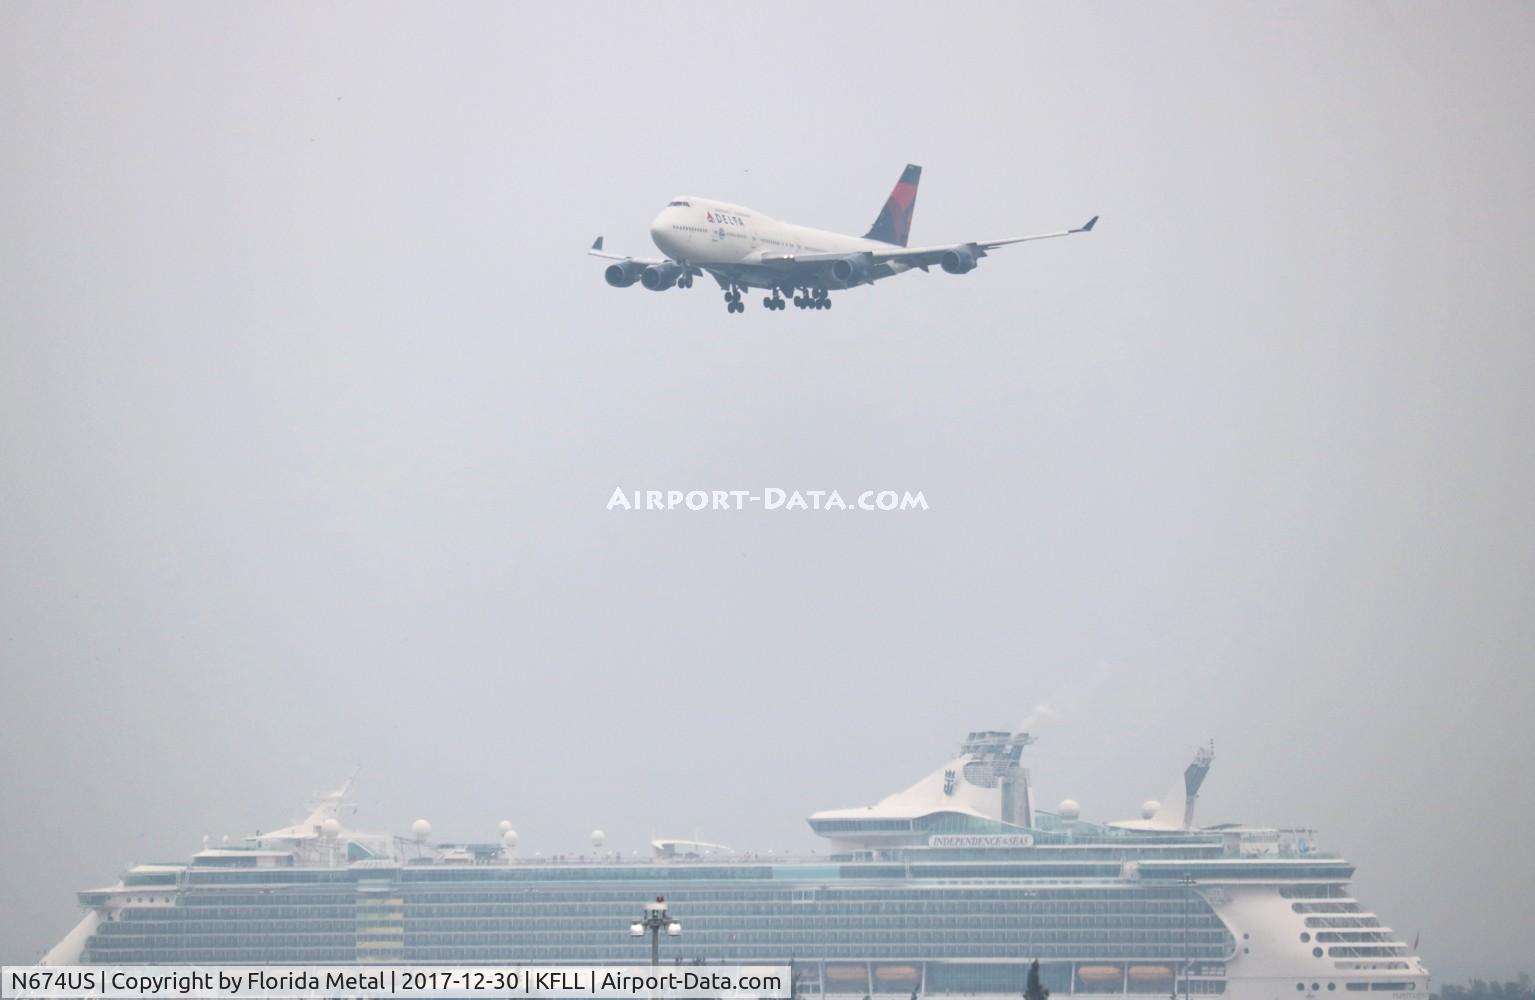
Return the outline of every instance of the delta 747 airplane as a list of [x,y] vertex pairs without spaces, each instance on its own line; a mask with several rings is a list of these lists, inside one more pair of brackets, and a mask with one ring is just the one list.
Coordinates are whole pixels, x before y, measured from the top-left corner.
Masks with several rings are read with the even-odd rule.
[[950,274],[966,274],[990,251],[1006,245],[1089,232],[1097,222],[1097,215],[1078,228],[1036,235],[911,248],[907,244],[922,167],[908,164],[869,231],[861,239],[774,220],[749,208],[700,197],[684,196],[671,200],[650,225],[653,242],[667,256],[659,259],[622,256],[604,252],[603,238],[598,236],[589,253],[612,262],[605,270],[606,281],[617,288],[639,283],[651,291],[691,287],[694,278],[708,272],[720,286],[730,313],[745,312],[742,292],[754,287],[769,291],[762,304],[769,310],[785,309],[784,294],[790,294],[797,308],[830,309],[829,290],[854,288],[916,268],[926,271],[935,264]]

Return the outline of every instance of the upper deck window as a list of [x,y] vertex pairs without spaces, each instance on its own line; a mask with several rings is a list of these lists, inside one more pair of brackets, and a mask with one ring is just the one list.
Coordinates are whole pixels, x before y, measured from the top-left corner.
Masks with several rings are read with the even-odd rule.
[[675,200],[668,203],[668,207],[691,207],[689,202],[684,200]]

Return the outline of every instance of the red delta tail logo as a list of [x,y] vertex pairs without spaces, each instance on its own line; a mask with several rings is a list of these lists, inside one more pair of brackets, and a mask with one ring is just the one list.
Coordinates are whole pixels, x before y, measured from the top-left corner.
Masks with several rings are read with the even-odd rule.
[[895,187],[891,192],[878,217],[864,238],[905,247],[907,246],[922,167],[908,163]]

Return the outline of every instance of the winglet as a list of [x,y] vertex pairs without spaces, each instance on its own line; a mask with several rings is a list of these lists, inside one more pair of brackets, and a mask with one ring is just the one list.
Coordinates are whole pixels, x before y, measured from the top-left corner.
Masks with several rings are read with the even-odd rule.
[[1095,215],[1084,225],[1074,232],[1090,232],[1099,220],[1099,216]]
[[595,240],[591,248],[592,251],[599,251],[603,250],[604,237],[600,236],[595,239]]

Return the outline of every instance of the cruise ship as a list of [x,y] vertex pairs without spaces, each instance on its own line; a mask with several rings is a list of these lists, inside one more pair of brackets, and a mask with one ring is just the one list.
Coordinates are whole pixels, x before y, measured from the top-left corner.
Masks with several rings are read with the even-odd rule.
[[970,732],[955,756],[911,787],[869,806],[817,812],[807,821],[829,850],[809,857],[757,856],[694,841],[658,839],[644,858],[608,853],[598,831],[586,857],[525,858],[509,821],[491,843],[437,844],[423,820],[405,838],[357,832],[342,825],[346,787],[322,799],[302,823],[197,853],[186,862],[134,865],[113,886],[78,893],[85,919],[43,959],[45,964],[646,964],[651,945],[628,932],[646,902],[663,896],[681,934],[663,939],[662,962],[793,965],[798,997],[1018,998],[1033,960],[1056,997],[1222,995],[1239,1000],[1327,1000],[1363,993],[1359,1000],[1427,1000],[1429,975],[1412,948],[1351,895],[1352,863],[1320,849],[1311,830],[1194,824],[1197,796],[1214,759],[1213,748],[1199,749],[1183,775],[1181,801],[1146,802],[1138,819],[1091,823],[1070,799],[1048,809],[1034,802],[1023,753],[1034,741],[1028,733]]

